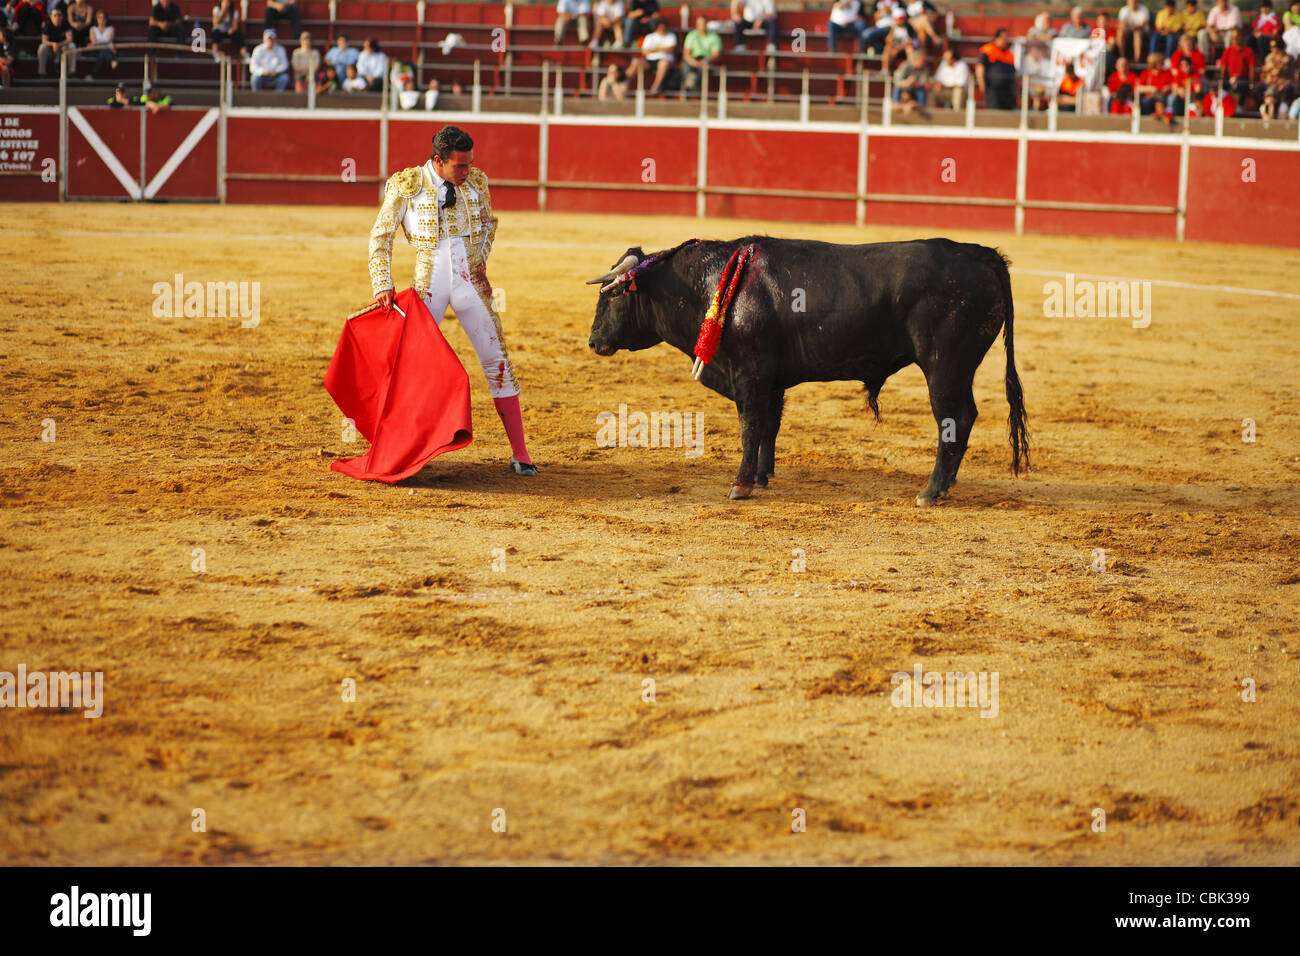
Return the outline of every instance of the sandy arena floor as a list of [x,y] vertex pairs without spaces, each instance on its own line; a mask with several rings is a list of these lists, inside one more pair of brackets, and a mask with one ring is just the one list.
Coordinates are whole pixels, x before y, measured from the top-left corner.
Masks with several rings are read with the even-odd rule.
[[[850,241],[914,238],[926,230],[504,213],[489,275],[507,295],[504,317],[540,478],[526,481],[505,471],[508,448],[469,343],[453,321],[443,327],[471,373],[477,440],[398,487],[357,482],[327,470],[332,457],[357,455],[321,382],[344,316],[368,301],[364,238],[374,213],[357,208],[68,205],[0,207],[3,261],[0,561],[0,669],[104,671],[104,717],[52,710],[0,710],[0,861],[49,864],[609,862],[749,862],[1187,864],[1300,863],[1299,637],[1300,555],[1300,300],[1157,284],[1149,329],[1122,319],[1044,318],[1044,270],[1289,291],[1295,253],[1267,248],[951,233],[1004,248],[1015,264],[1016,352],[1027,401],[1035,468],[1027,478],[1010,477],[1000,340],[975,380],[981,415],[953,498],[935,510],[912,506],[932,467],[935,430],[919,370],[907,369],[885,385],[877,426],[856,383],[799,386],[789,394],[773,486],[746,503],[725,500],[739,458],[735,407],[689,380],[690,360],[668,347],[601,360],[586,348],[596,292],[583,284],[633,243],[657,250],[691,236],[734,237],[753,231]],[[152,285],[180,272],[188,279],[261,283],[261,325],[244,330],[234,318],[154,318]],[[891,707],[891,673],[997,671],[1000,712]],[[635,409],[703,413],[705,450],[598,448],[596,415]],[[413,255],[399,237],[394,273],[408,283]],[[1090,571],[1095,548],[1106,551],[1107,571]],[[1245,417],[1256,421],[1257,442],[1242,442]],[[342,701],[344,679],[356,679],[356,703]]]

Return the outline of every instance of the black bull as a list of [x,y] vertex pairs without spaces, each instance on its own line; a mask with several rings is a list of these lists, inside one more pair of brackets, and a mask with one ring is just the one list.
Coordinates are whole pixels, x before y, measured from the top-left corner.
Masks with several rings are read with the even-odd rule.
[[[945,496],[955,481],[977,413],[972,387],[975,372],[1001,328],[1005,331],[1006,379],[1013,472],[1029,467],[1023,393],[1014,364],[1012,297],[1007,259],[996,249],[942,239],[845,245],[806,240],[753,236],[731,241],[704,241],[682,244],[628,281],[600,294],[588,344],[600,356],[622,349],[640,350],[665,342],[692,356],[704,315],[730,255],[751,242],[755,252],[742,272],[714,360],[703,368],[701,383],[737,403],[743,453],[730,498],[748,498],[755,484],[765,488],[774,471],[775,449],[787,389],[805,381],[861,381],[878,420],[877,393],[889,376],[915,362],[924,374],[940,435],[934,470],[915,503],[929,506]],[[647,257],[639,247],[628,250],[611,272],[590,282],[608,283]]]

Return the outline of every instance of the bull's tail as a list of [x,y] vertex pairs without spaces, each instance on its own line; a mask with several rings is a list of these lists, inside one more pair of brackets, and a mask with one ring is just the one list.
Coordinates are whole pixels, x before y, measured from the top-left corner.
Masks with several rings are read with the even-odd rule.
[[1002,295],[1004,343],[1006,355],[1005,386],[1006,395],[1009,405],[1009,438],[1012,449],[1011,468],[1016,475],[1029,468],[1029,441],[1022,387],[1015,367],[1014,356],[1014,307],[1009,272],[1010,260],[999,251],[998,277]]

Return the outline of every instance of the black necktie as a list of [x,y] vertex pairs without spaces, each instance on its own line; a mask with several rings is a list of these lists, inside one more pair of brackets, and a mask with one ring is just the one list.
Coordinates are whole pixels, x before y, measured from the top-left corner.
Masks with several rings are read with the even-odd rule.
[[446,192],[440,207],[447,208],[453,207],[456,203],[457,195],[455,187],[453,183],[449,181],[445,181]]

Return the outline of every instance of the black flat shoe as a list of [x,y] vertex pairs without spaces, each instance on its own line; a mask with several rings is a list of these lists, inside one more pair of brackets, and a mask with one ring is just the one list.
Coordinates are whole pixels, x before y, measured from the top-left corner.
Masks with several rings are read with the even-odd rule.
[[513,472],[518,475],[529,476],[535,476],[539,473],[537,467],[533,464],[520,462],[512,457],[510,462]]

